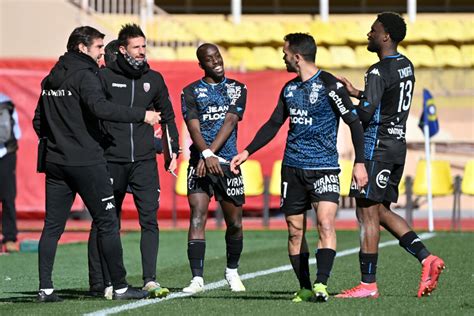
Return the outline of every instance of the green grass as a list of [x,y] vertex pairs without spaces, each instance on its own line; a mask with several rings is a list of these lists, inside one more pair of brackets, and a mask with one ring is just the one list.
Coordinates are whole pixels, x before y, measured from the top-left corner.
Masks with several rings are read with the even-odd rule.
[[[427,314],[463,315],[474,314],[474,302],[472,295],[474,288],[474,233],[438,233],[435,237],[424,241],[430,250],[444,258],[448,268],[442,275],[438,289],[429,298],[417,299],[416,294],[419,279],[420,267],[417,261],[397,245],[380,249],[378,269],[378,283],[381,296],[376,300],[344,300],[332,298],[325,304],[305,303],[295,304],[291,302],[292,293],[299,287],[292,271],[282,272],[243,281],[248,289],[246,293],[231,293],[226,287],[191,297],[170,300],[128,311],[129,314],[152,315],[276,315],[312,313],[322,313],[346,315]],[[34,299],[38,286],[37,255],[28,253],[0,256],[0,315],[43,315],[58,314],[77,315],[127,303],[87,298],[87,257],[85,243],[59,246],[53,275],[56,290],[66,300],[60,304],[35,304]],[[286,246],[286,231],[245,231],[244,253],[241,259],[240,274],[248,273],[289,264]],[[161,232],[158,271],[158,282],[176,292],[189,283],[190,275],[186,252],[186,232],[178,231]],[[207,232],[207,244],[205,268],[205,282],[210,283],[222,279],[225,266],[225,255],[224,232]],[[336,259],[328,290],[333,294],[357,284],[359,277],[357,253]],[[135,286],[141,285],[141,267],[139,251],[139,233],[128,233],[122,239],[129,282]],[[338,249],[343,250],[358,247],[358,233],[341,231],[338,235]],[[311,245],[315,245],[316,237],[313,231],[309,238]],[[392,239],[388,234],[383,234],[382,241]],[[315,265],[310,269],[314,277]]]

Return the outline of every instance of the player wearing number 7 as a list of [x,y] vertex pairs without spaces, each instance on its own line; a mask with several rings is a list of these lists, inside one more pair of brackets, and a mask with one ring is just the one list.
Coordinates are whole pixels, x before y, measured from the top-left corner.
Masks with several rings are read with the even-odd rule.
[[390,204],[398,200],[398,186],[403,173],[407,148],[405,137],[407,120],[413,95],[415,79],[413,65],[409,59],[397,52],[398,43],[402,41],[406,34],[406,25],[402,17],[395,13],[387,12],[378,15],[368,34],[368,50],[377,54],[380,60],[369,68],[365,75],[365,91],[359,91],[345,78],[341,78],[351,96],[361,99],[357,111],[364,128],[366,168],[368,172],[369,181],[366,188],[358,188],[354,182],[351,188],[351,196],[356,198],[356,213],[361,228],[359,261],[362,277],[359,285],[336,296],[343,298],[379,297],[375,276],[377,264],[380,224],[399,240],[400,246],[404,248],[422,263],[422,274],[417,297],[428,295],[436,288],[439,275],[445,266],[442,259],[430,254],[420,239],[403,218],[391,211]]
[[[297,73],[296,77],[285,84],[282,90],[276,107],[269,120],[262,126],[246,149],[231,160],[231,170],[237,172],[236,167],[242,163],[253,153],[268,143],[277,133],[286,120],[290,121],[288,134],[281,173],[281,209],[285,216],[288,227],[288,251],[291,264],[299,281],[300,287],[292,302],[315,300],[323,302],[328,299],[327,284],[336,254],[336,233],[334,223],[340,194],[338,154],[336,145],[338,126],[341,118],[350,128],[356,155],[354,169],[354,178],[362,188],[367,182],[367,173],[364,166],[364,149],[363,132],[361,124],[344,85],[329,73],[321,70],[315,65],[316,53],[316,43],[311,35],[299,33],[285,35],[283,51],[287,71]],[[309,250],[305,236],[306,228],[306,211],[312,207],[316,210],[319,236],[316,255],[317,265],[316,281],[312,285],[309,270]]]

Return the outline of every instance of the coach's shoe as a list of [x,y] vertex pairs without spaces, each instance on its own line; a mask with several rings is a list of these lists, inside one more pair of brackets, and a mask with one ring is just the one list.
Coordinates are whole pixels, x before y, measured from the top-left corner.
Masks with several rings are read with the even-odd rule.
[[313,291],[315,296],[315,300],[318,302],[325,302],[328,300],[329,296],[328,292],[327,291],[327,285],[325,285],[321,283],[315,283],[313,286]]
[[225,274],[225,278],[229,285],[232,292],[241,292],[246,291],[246,289],[242,282],[238,273],[237,269],[234,269],[226,268]]
[[437,286],[439,277],[442,272],[445,268],[444,261],[440,258],[434,255],[430,255],[422,262],[422,273],[417,296],[420,298],[424,296],[430,296],[431,292],[435,290]]
[[146,298],[149,296],[148,292],[140,289],[135,289],[130,286],[126,288],[125,292],[122,293],[118,293],[116,289],[113,292],[113,300],[136,300]]
[[155,281],[150,281],[146,283],[146,285],[141,289],[147,291],[148,291],[150,299],[151,298],[162,298],[167,296],[170,292],[168,288],[161,287],[159,283]]
[[52,292],[48,295],[44,290],[40,290],[38,294],[37,295],[37,301],[42,303],[59,302],[63,301],[54,291]]
[[378,298],[379,296],[378,288],[376,283],[362,283],[362,281],[359,285],[353,288],[346,290],[345,290],[341,293],[335,296],[335,297],[340,298]]
[[107,300],[113,300],[113,295],[114,291],[113,290],[113,286],[109,286],[105,287],[105,288],[103,292],[103,297]]
[[15,253],[19,251],[19,246],[18,242],[10,241],[6,241],[4,244],[5,252],[11,253]]
[[294,295],[294,297],[292,300],[292,302],[297,303],[308,301],[312,301],[314,299],[314,295],[313,291],[305,288],[301,288],[301,289],[297,291]]
[[204,292],[204,281],[202,277],[195,276],[192,280],[191,279],[190,285],[184,288],[183,288],[182,292],[187,293],[195,294],[197,293]]

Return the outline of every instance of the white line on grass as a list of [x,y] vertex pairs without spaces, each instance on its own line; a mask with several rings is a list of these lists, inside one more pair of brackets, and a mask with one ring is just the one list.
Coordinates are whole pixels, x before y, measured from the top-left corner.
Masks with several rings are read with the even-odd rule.
[[[173,299],[187,297],[194,294],[179,292],[177,293],[172,293],[165,298],[161,298],[135,301],[135,302],[101,310],[83,315],[85,316],[102,316],[109,315],[138,308],[145,306],[162,302]],[[258,277],[280,272],[292,270],[291,264],[274,268],[241,275],[242,280],[252,279]],[[228,284],[224,279],[216,282],[210,283],[204,286],[206,291],[217,289],[223,287]],[[345,250],[337,252],[336,257],[341,257],[351,255],[359,252],[359,247]],[[380,243],[378,248],[382,248],[398,244],[398,240],[392,240]],[[435,233],[424,233],[419,235],[420,238],[426,240],[435,236]],[[310,264],[315,264],[316,260],[314,258],[309,261]]]

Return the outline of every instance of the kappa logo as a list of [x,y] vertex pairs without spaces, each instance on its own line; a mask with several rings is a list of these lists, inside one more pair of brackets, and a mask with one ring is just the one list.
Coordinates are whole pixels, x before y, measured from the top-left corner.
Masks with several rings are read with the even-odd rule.
[[208,97],[206,94],[201,92],[200,94],[199,92],[199,96],[198,94],[197,98],[204,98]]
[[112,83],[112,87],[121,88],[126,88],[127,86],[126,84],[118,83]]
[[143,88],[145,92],[148,92],[149,91],[151,86],[149,82],[145,82],[144,84],[143,82]]
[[376,183],[378,187],[382,188],[382,189],[387,187],[388,182],[391,171],[387,169],[383,169],[377,174],[376,179]]
[[339,89],[344,86],[341,82],[337,82],[336,85],[336,89]]
[[380,72],[379,72],[378,68],[373,68],[375,69],[371,69],[373,70],[368,73],[371,74],[375,75],[380,76]]
[[112,202],[108,202],[106,206],[105,210],[110,210],[116,207],[114,205]]

